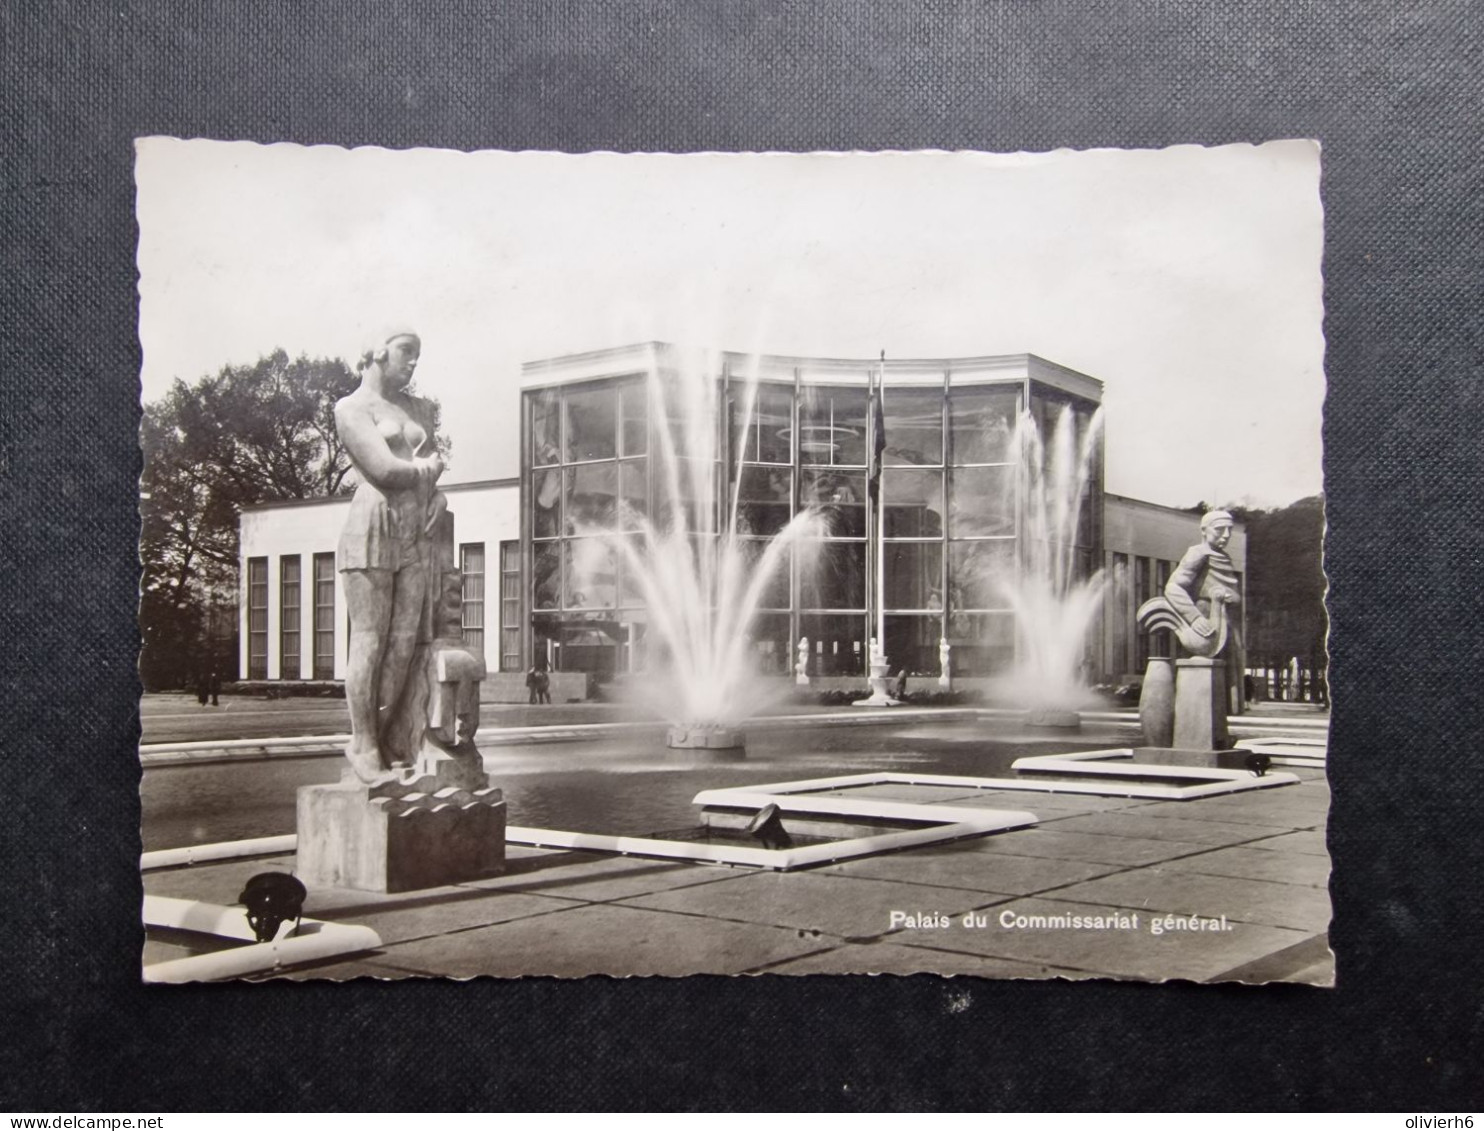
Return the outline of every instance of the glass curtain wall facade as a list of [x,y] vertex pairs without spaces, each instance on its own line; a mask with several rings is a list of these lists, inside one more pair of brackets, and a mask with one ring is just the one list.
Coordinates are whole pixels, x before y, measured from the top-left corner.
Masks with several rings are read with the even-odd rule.
[[[802,508],[816,507],[823,519],[818,538],[800,543],[770,584],[749,635],[757,670],[783,676],[794,670],[800,638],[808,638],[810,676],[863,677],[878,607],[884,607],[885,649],[892,671],[930,677],[940,672],[940,641],[948,640],[955,676],[994,676],[1014,662],[1017,635],[1008,592],[1023,565],[1025,479],[1014,434],[1025,407],[1048,439],[1063,408],[1069,405],[1083,436],[1098,405],[1024,378],[895,386],[888,368],[883,397],[884,444],[879,521],[870,503],[871,414],[867,364],[845,382],[762,379],[749,420],[744,382],[722,376],[713,499],[693,499],[689,474],[678,476],[691,530],[716,529],[731,520],[731,499],[736,498],[735,536],[754,559]],[[634,554],[644,553],[637,525],[646,514],[665,525],[672,505],[657,429],[668,428],[681,463],[696,456],[679,428],[652,413],[646,373],[527,389],[524,394],[523,529],[531,665],[591,672],[601,679],[642,667],[646,600],[615,548],[615,535],[627,538]],[[1071,547],[1079,576],[1088,576],[1100,557],[1101,463],[1098,459]]]

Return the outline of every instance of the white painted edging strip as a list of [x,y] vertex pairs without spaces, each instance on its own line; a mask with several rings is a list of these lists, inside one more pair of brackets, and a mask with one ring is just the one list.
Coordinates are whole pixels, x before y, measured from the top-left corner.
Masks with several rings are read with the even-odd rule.
[[1270,756],[1274,764],[1287,765],[1323,769],[1327,764],[1327,740],[1283,736],[1243,739],[1236,744],[1238,748]]
[[298,837],[294,834],[283,835],[151,851],[141,854],[141,872],[211,861],[259,855],[278,855],[296,851]]
[[1136,753],[1128,747],[1057,755],[1033,756],[1018,759],[1012,763],[1012,769],[1087,775],[1114,778],[1135,773],[1140,776],[1162,778],[1174,781],[1197,779],[1201,784],[1171,787],[1174,799],[1183,800],[1297,783],[1301,780],[1292,774],[1270,772],[1260,776],[1246,770],[1179,766],[1123,761],[1110,765],[1112,759],[1133,759]]
[[148,894],[144,895],[143,920],[146,926],[178,929],[245,941],[251,945],[144,966],[143,978],[146,983],[183,983],[241,977],[305,963],[380,948],[380,936],[369,927],[302,919],[296,928],[284,923],[278,940],[257,944],[243,909]]
[[[1130,763],[1115,767],[1090,767],[1082,761],[1089,758],[1132,757],[1130,748],[1018,759],[1013,766],[1048,770],[1105,777],[1111,780],[1046,782],[1019,778],[988,778],[902,772],[877,772],[709,791],[697,796],[697,804],[728,804],[727,798],[750,794],[765,795],[773,800],[802,793],[880,785],[927,785],[980,790],[1126,797],[1153,800],[1189,800],[1212,795],[1297,783],[1300,779],[1289,773],[1270,773],[1260,778],[1240,770],[1209,770]],[[1122,781],[1116,778],[1131,773],[1172,779],[1172,784]],[[1189,776],[1203,779],[1201,786],[1173,784]],[[930,804],[901,803],[940,812],[944,807]],[[852,806],[864,805],[867,801],[839,799]],[[828,799],[811,797],[809,803],[814,806]],[[1058,760],[1064,765],[1047,765]],[[1215,776],[1223,780],[1209,782]]]
[[935,844],[1037,824],[1035,815],[1025,811],[961,809],[904,803],[871,803],[827,798],[782,802],[775,796],[742,790],[717,790],[698,793],[693,804],[717,804],[759,809],[774,803],[787,815],[821,814],[893,818],[925,822],[925,827],[786,849],[770,849],[584,833],[510,826],[506,831],[507,842],[526,846],[580,850],[762,868],[781,871],[930,844]]

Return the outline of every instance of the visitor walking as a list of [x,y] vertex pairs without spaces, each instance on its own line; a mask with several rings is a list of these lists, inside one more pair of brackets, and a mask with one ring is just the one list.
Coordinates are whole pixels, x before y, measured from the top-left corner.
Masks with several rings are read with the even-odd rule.
[[538,668],[535,673],[536,681],[537,703],[549,705],[551,701],[549,690],[550,684],[550,675],[544,668]]

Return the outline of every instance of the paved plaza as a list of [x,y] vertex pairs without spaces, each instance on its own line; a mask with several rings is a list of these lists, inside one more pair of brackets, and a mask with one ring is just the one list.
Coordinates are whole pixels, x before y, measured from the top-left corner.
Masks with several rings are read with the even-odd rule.
[[[852,796],[1033,811],[1040,823],[1031,828],[785,873],[510,846],[507,873],[497,878],[395,896],[326,888],[311,890],[304,914],[321,920],[370,926],[383,942],[377,950],[276,975],[299,978],[641,975],[930,972],[990,977],[1331,983],[1329,865],[1324,832],[1330,792],[1322,770],[1289,768],[1298,784],[1186,801],[1155,801],[1099,796],[894,785],[852,790]],[[145,892],[230,905],[253,873],[293,868],[292,854],[147,872]],[[189,953],[167,936],[146,943],[146,964]],[[1088,929],[1067,924],[1096,918],[1118,926]]]

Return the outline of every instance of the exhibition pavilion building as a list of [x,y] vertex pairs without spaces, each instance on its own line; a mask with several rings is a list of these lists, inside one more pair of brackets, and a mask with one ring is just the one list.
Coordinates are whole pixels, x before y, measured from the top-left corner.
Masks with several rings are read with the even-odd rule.
[[[665,343],[644,344],[526,363],[522,370],[520,474],[513,479],[446,485],[463,572],[465,641],[484,652],[493,687],[522,698],[518,675],[535,665],[603,681],[645,667],[648,610],[636,568],[646,549],[644,530],[683,521],[697,539],[731,536],[742,554],[753,560],[805,510],[819,520],[797,537],[763,592],[748,644],[758,671],[784,676],[795,671],[803,639],[810,678],[861,681],[879,622],[891,671],[936,677],[945,640],[955,681],[991,678],[1014,665],[1018,628],[1007,585],[1051,540],[1072,581],[1104,571],[1102,611],[1086,637],[1085,672],[1091,682],[1120,682],[1143,670],[1151,643],[1133,623],[1137,605],[1160,590],[1185,548],[1199,540],[1199,515],[1109,494],[1104,487],[1102,441],[1092,434],[1103,393],[1099,380],[1031,355],[877,361],[711,354],[701,412],[680,386],[693,362]],[[242,514],[241,675],[251,680],[342,680],[348,632],[334,550],[349,500],[337,498],[253,507]],[[1032,457],[1076,490],[1053,529],[1043,525],[1017,430],[1028,418],[1044,440]],[[1070,477],[1049,468],[1057,435],[1081,473]],[[1245,537],[1239,525],[1227,550],[1245,574]],[[871,388],[880,382],[881,414],[873,413]]]

